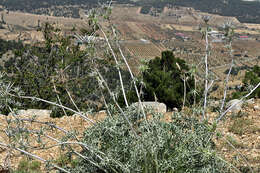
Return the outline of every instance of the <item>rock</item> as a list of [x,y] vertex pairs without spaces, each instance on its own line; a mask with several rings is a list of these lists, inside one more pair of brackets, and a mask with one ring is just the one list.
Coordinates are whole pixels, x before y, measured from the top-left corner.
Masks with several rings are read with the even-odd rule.
[[[232,99],[234,100],[230,100],[227,104],[226,108],[228,108],[234,104],[236,104],[230,111],[230,112],[235,113],[239,112],[242,108],[243,102],[240,102],[242,100],[236,99]],[[239,101],[240,103],[238,103]]]
[[255,111],[260,110],[260,107],[257,105],[255,105],[254,108]]
[[222,148],[222,150],[223,152],[227,152],[229,150],[225,148]]
[[251,105],[255,103],[254,98],[252,98],[250,99],[245,101],[245,103],[248,103],[246,104]]
[[[166,105],[164,103],[154,102],[142,102],[142,106],[143,104],[144,108],[149,109],[153,109],[155,112],[160,113],[166,113],[167,109]],[[134,102],[131,106],[139,107],[137,106],[139,106],[139,103],[137,102],[135,104]]]
[[[45,116],[50,117],[51,112],[52,112],[51,110],[37,109],[28,109],[26,110],[19,110],[17,111],[17,115],[22,116]],[[12,114],[14,113],[9,113],[9,115]]]
[[175,106],[175,108],[173,108],[173,112],[178,112],[178,110]]
[[220,106],[220,102],[219,101],[215,101],[213,100],[214,101],[209,101],[208,106],[211,107],[219,107]]
[[104,113],[102,114],[106,113],[106,110],[102,110],[98,112],[99,114]]

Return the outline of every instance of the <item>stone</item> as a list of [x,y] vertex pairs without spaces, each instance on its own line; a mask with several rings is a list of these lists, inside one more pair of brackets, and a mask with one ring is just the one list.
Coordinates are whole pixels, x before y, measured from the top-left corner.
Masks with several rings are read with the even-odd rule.
[[245,103],[248,103],[246,104],[251,105],[255,103],[255,102],[254,98],[252,98],[245,101]]
[[[165,113],[167,112],[167,108],[165,104],[164,103],[154,102],[141,102],[145,109],[153,109],[155,112],[160,113]],[[139,105],[139,103],[137,102],[135,103],[134,103],[130,106],[138,107]]]
[[227,109],[234,104],[236,104],[230,111],[230,112],[235,113],[239,112],[242,108],[243,102],[239,102],[242,101],[238,99],[235,99],[231,100],[228,102],[226,107]]
[[104,110],[102,110],[97,113],[101,114],[104,114],[108,111]]
[[220,102],[219,101],[215,101],[213,100],[214,101],[209,101],[208,106],[211,107],[219,107],[220,106]]
[[[18,110],[17,113],[18,116],[43,116],[50,117],[50,115],[52,111],[51,110],[37,109],[29,109],[25,110]],[[12,114],[14,113],[9,113],[9,115]]]
[[173,108],[173,112],[178,112],[178,110],[175,106],[175,108]]
[[255,112],[257,110],[260,110],[260,107],[257,105],[255,105],[254,108]]

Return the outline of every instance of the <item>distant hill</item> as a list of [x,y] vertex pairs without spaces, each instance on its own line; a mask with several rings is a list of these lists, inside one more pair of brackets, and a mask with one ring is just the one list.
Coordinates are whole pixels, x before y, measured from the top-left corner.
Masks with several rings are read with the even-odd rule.
[[181,6],[192,7],[197,10],[204,12],[222,15],[225,16],[233,16],[237,18],[240,22],[247,23],[260,23],[260,2],[258,1],[254,1],[232,0],[181,0],[140,0],[135,4],[142,6],[143,6],[142,12],[148,12],[150,7],[156,7],[159,11],[160,12],[164,6]]
[[[247,23],[260,23],[260,2],[257,0],[255,1],[249,0],[194,0],[115,0],[114,2],[122,4],[131,4],[143,7],[141,11],[143,13],[149,13],[150,9],[153,7],[160,13],[165,6],[181,6],[192,7],[203,12],[218,14],[225,16],[232,16],[236,17],[240,22]],[[79,17],[78,10],[79,12],[79,8],[87,9],[95,7],[100,3],[105,3],[109,0],[1,0],[0,5],[4,6],[7,9],[12,10],[16,10],[33,13],[40,14],[49,14],[51,10],[53,15],[58,16],[75,17],[75,18]],[[67,8],[62,10],[58,9],[54,9],[59,6],[67,6]],[[79,7],[71,7],[76,5]],[[60,12],[63,11],[63,13]]]
[[75,18],[79,18],[79,8],[88,9],[98,6],[99,3],[104,3],[108,1],[106,0],[0,0],[0,6],[3,6],[5,9],[13,11],[18,11],[31,13],[38,14],[43,14],[57,16],[71,17]]

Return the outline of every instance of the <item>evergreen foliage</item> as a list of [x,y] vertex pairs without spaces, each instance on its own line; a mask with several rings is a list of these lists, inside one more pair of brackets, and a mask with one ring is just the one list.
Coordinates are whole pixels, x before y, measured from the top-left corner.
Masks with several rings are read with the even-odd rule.
[[[149,62],[148,66],[148,70],[143,73],[143,79],[145,84],[144,93],[144,100],[154,100],[155,95],[157,97],[159,102],[163,102],[170,108],[176,107],[180,108],[183,102],[184,90],[184,75],[189,69],[185,62],[185,61],[175,57],[171,51],[162,52],[162,58],[157,57]],[[186,82],[187,88],[187,94],[194,88],[194,81],[188,73],[185,78],[190,77]],[[187,97],[189,101],[191,98],[190,93]]]
[[12,41],[8,41],[1,39],[0,40],[0,58],[1,58],[3,54],[7,52],[9,50],[13,50],[22,48],[23,46],[21,42]]
[[[247,93],[248,93],[249,90],[253,88],[252,87],[256,86],[260,81],[260,67],[257,65],[255,65],[252,70],[247,71],[243,80],[243,85],[239,91],[235,92],[232,94],[232,98],[235,99],[239,98]],[[257,88],[250,96],[250,98],[260,98],[260,88]]]
[[[179,108],[182,106],[184,99],[184,79],[186,79],[185,84],[186,82],[186,94],[187,92],[186,99],[187,103],[191,103],[193,99],[191,92],[194,88],[194,79],[189,72],[189,68],[186,64],[184,60],[175,57],[171,51],[164,51],[161,58],[157,57],[151,60],[146,64],[147,68],[142,74],[141,79],[144,85],[142,89],[142,99],[145,101],[154,101],[157,99],[158,102],[161,102],[166,104],[168,108],[172,108],[176,107]],[[135,92],[136,91],[132,90],[127,93],[127,97],[130,104],[137,101],[137,97]],[[119,96],[119,101],[122,106],[123,100],[122,95],[120,98]]]

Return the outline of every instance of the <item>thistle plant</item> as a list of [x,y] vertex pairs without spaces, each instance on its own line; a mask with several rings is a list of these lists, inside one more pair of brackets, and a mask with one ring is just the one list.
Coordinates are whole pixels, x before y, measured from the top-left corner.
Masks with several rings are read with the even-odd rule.
[[234,27],[232,23],[228,22],[223,25],[223,29],[225,33],[224,36],[225,34],[226,43],[227,43],[226,47],[227,47],[229,51],[229,55],[231,59],[231,61],[229,71],[226,77],[225,82],[225,86],[224,90],[223,99],[220,110],[220,113],[224,112],[223,111],[224,106],[227,92],[228,87],[228,83],[231,72],[234,65],[234,58],[233,54],[232,43],[234,35]]
[[203,120],[207,118],[206,115],[207,101],[208,93],[209,87],[208,89],[209,82],[209,78],[208,80],[209,74],[208,62],[208,58],[210,55],[210,47],[209,38],[209,33],[211,30],[211,29],[208,23],[210,19],[210,16],[203,16],[203,20],[206,25],[205,29],[203,29],[201,30],[203,38],[205,38],[205,55],[204,59],[205,67],[205,83],[204,96],[203,113]]
[[12,108],[11,108],[13,105],[17,107],[20,107],[21,105],[21,103],[17,101],[16,101],[10,96],[13,95],[22,95],[23,93],[20,89],[19,87],[13,87],[13,84],[10,82],[6,80],[6,73],[4,72],[0,72],[0,108],[1,112],[0,113],[5,115],[8,112],[12,111]]
[[181,113],[172,114],[172,122],[167,122],[161,121],[162,115],[153,113],[151,118],[148,122],[151,131],[147,132],[147,123],[141,119],[136,119],[134,115],[138,115],[138,112],[135,107],[129,106],[124,112],[129,118],[139,136],[137,139],[129,128],[128,124],[120,114],[110,117],[99,123],[95,127],[86,129],[83,142],[92,148],[97,148],[106,155],[111,157],[110,159],[104,160],[99,159],[90,152],[86,150],[83,150],[82,154],[90,159],[88,160],[80,159],[79,164],[76,168],[70,168],[71,172],[111,172],[115,173],[120,172],[128,173],[133,172],[152,172],[156,173],[163,172],[201,172],[229,172],[229,170],[234,169],[231,165],[225,162],[215,153],[213,145],[211,142],[210,132],[208,126],[189,116],[182,115]]

